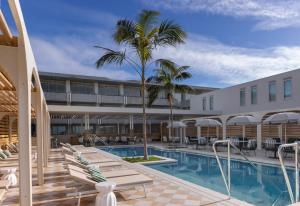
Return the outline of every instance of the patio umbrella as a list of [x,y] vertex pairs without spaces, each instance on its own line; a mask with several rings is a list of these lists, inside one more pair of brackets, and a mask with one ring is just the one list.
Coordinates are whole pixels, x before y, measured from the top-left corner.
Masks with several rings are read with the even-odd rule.
[[[180,121],[174,121],[172,126],[171,126],[171,122],[168,122],[167,128],[172,128],[170,127],[177,129],[175,128],[177,128],[181,129],[186,127],[187,126],[184,122]],[[181,134],[180,141],[182,145],[182,136]]]
[[227,123],[227,125],[238,125],[243,126],[243,140],[244,142],[245,134],[244,136],[245,132],[245,126],[248,125],[257,125],[261,123],[254,117],[249,115],[239,115],[241,116],[236,116],[230,119]]
[[206,127],[208,127],[207,136],[209,136],[209,129],[210,125],[212,127],[223,126],[221,125],[223,124],[218,121],[214,119],[209,119],[201,118],[203,119],[198,119],[195,124],[195,126]]
[[283,112],[281,113],[273,114],[263,121],[264,124],[279,124],[284,125],[284,128],[285,142],[285,144],[287,140],[286,131],[286,124],[289,123],[299,123],[300,119],[300,114],[295,112]]

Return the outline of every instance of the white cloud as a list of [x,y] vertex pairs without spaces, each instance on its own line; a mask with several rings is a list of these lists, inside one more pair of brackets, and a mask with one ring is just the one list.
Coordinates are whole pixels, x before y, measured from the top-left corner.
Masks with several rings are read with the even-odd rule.
[[265,30],[270,30],[282,28],[287,27],[300,27],[300,1],[296,0],[166,0],[162,1],[158,0],[144,0],[143,2],[147,4],[172,10],[177,10],[197,12],[205,12],[213,14],[218,14],[227,16],[231,16],[239,18],[244,17],[252,17],[256,19],[257,23],[254,29]]
[[156,57],[163,58],[170,58],[180,65],[190,65],[193,71],[195,81],[201,83],[201,79],[198,80],[197,77],[205,75],[218,79],[221,83],[229,85],[241,83],[276,74],[298,68],[300,68],[300,47],[274,47],[263,49],[254,49],[230,46],[220,43],[220,42],[195,35],[190,35],[185,45],[182,45],[175,48],[169,47],[160,49],[155,55]]
[[94,48],[90,43],[78,38],[66,37],[60,37],[50,40],[51,39],[46,40],[36,37],[31,38],[32,45],[36,59],[39,70],[49,72],[62,73],[82,75],[106,77],[114,79],[136,79],[136,75],[134,73],[127,70],[124,70],[120,67],[112,65],[107,66],[103,69],[96,69],[95,64],[96,60],[100,55],[100,51]]

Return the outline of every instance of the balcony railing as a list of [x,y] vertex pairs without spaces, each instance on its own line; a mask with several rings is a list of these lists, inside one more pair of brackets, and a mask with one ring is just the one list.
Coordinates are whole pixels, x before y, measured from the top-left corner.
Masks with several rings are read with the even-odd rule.
[[45,92],[45,97],[47,101],[56,102],[67,102],[67,93],[61,93],[49,92]]
[[95,103],[96,105],[97,101],[97,95],[93,94],[73,94],[75,93],[71,94],[71,102],[86,103]]
[[101,95],[97,95],[100,97],[98,98],[99,104],[121,104],[121,105],[125,103],[125,99],[124,96],[111,96]]
[[[133,106],[137,106],[141,107],[142,105],[142,97],[119,96],[100,95],[92,94],[59,93],[49,92],[45,92],[45,96],[47,101],[60,103],[64,103],[80,105],[80,103],[87,105],[86,104],[92,105],[90,104],[99,105],[116,105]],[[189,109],[190,107],[190,100],[184,100],[186,101],[176,102],[173,104],[174,108]],[[167,99],[157,99],[153,102],[152,106],[157,107],[167,107],[170,105],[169,104]],[[148,101],[148,98],[145,99],[147,105]]]

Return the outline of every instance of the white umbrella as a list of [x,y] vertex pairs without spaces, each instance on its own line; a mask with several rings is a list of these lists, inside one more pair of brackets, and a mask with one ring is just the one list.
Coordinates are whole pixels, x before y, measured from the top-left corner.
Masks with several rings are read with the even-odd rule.
[[209,136],[209,128],[210,126],[213,127],[223,126],[221,125],[223,124],[218,121],[214,119],[209,119],[201,118],[203,119],[198,119],[195,124],[195,126],[204,127],[208,127],[207,136]]
[[239,115],[241,116],[236,116],[230,119],[227,123],[227,125],[239,125],[243,127],[243,140],[244,142],[245,134],[245,126],[248,125],[257,125],[261,123],[254,117],[249,115]]
[[264,124],[283,124],[285,126],[284,130],[285,134],[285,143],[287,140],[286,131],[286,124],[289,123],[299,123],[300,119],[300,115],[299,113],[291,112],[283,112],[281,113],[273,114],[263,121]]
[[[171,122],[168,122],[167,128],[179,128],[180,130],[180,132],[182,132],[182,128],[185,128],[187,126],[184,122],[180,121],[174,121],[172,125],[171,126]],[[182,136],[181,134],[180,141],[182,145]],[[173,136],[172,138],[174,138]]]
[[242,116],[236,116],[230,119],[227,123],[227,125],[243,125],[241,126],[246,125],[257,125],[261,123],[254,117],[249,115],[245,116],[244,115]]
[[172,126],[171,127],[171,122],[168,122],[167,128],[172,128],[170,127],[177,128],[181,128],[186,127],[186,124],[180,121],[174,121]]

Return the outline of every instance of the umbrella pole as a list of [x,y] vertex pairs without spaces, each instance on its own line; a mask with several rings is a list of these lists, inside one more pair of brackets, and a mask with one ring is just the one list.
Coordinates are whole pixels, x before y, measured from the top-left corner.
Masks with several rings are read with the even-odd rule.
[[287,143],[287,137],[286,128],[286,124],[284,124],[285,128],[285,143]]
[[207,139],[209,136],[209,125],[208,127],[207,134]]

